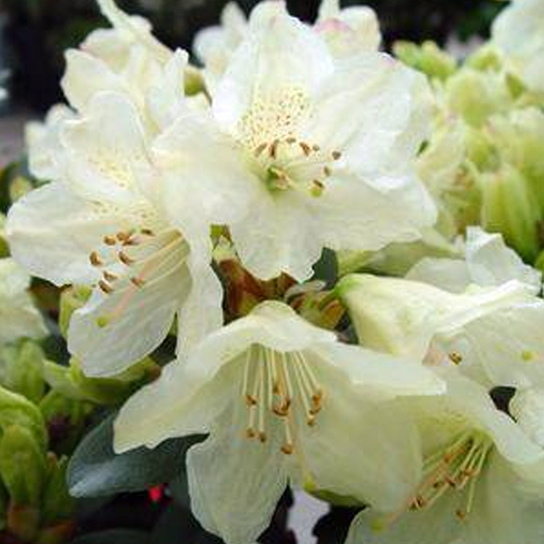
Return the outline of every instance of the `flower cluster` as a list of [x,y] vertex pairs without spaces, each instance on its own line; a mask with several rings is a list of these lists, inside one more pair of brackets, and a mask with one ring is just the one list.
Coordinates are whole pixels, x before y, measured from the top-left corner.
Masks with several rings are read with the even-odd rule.
[[[14,202],[4,229],[12,255],[0,268],[0,342],[45,332],[26,292],[29,279],[15,264],[65,290],[60,321],[72,359],[69,367],[47,364],[49,383],[63,391],[86,390],[85,400],[103,399],[99,385],[144,372],[148,383],[127,400],[115,421],[114,447],[118,455],[142,446],[153,449],[170,438],[205,435],[185,456],[192,510],[204,528],[230,544],[252,544],[267,527],[287,485],[328,501],[361,509],[349,529],[348,544],[536,544],[544,534],[544,306],[541,273],[533,266],[542,249],[544,110],[542,61],[544,12],[543,0],[516,0],[495,23],[493,39],[461,66],[434,45],[398,44],[398,60],[378,50],[381,39],[376,15],[367,7],[340,8],[337,0],[323,0],[317,22],[310,26],[289,15],[283,2],[262,1],[247,18],[234,3],[226,6],[220,26],[201,31],[193,47],[203,69],[190,65],[186,51],[169,49],[155,38],[147,21],[124,13],[110,0],[98,0],[112,27],[92,32],[78,49],[68,51],[62,85],[68,104],[54,107],[44,123],[28,126],[29,166],[34,177],[47,181]],[[149,361],[170,336],[176,340],[174,359],[161,368]],[[319,270],[327,255],[339,261],[334,273],[320,277]],[[13,312],[6,330],[3,312]]]

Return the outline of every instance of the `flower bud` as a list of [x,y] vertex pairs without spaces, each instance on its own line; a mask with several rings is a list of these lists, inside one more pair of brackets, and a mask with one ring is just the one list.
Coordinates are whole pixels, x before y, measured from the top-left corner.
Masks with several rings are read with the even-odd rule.
[[75,500],[69,495],[66,483],[66,474],[68,463],[68,459],[66,456],[59,459],[54,455],[50,455],[48,459],[49,465],[49,472],[42,499],[42,525],[45,527],[53,527],[63,522],[69,521],[74,514],[75,506]]
[[4,430],[0,440],[0,475],[9,494],[11,502],[18,506],[29,506],[37,508],[40,506],[41,496],[46,478],[47,468],[43,449],[30,430],[20,425],[12,425]]
[[62,336],[66,338],[71,317],[73,312],[84,306],[91,294],[91,290],[85,286],[73,286],[62,291],[60,299],[59,320],[59,326]]
[[446,52],[438,47],[436,43],[432,41],[426,41],[421,45],[405,41],[399,41],[394,44],[393,50],[396,56],[407,65],[424,73],[429,77],[441,80],[445,80],[451,76],[456,70],[456,62],[454,58]]
[[490,232],[498,232],[502,234],[507,244],[516,250],[526,262],[534,262],[540,252],[541,238],[539,227],[542,219],[542,212],[531,185],[519,171],[505,163],[497,172],[482,173],[478,180],[482,194],[482,200],[481,223],[484,229]]
[[30,340],[25,340],[8,346],[4,346],[0,351],[0,383],[11,390],[24,396],[33,402],[38,402],[43,397],[45,390],[45,382],[43,378],[43,366],[45,359],[43,351],[37,342]]
[[506,111],[511,104],[511,98],[504,80],[501,74],[479,72],[470,68],[466,68],[453,75],[446,83],[446,96],[449,106],[453,111],[462,116],[465,121],[472,126],[479,127],[493,114]]
[[9,427],[14,426],[20,427],[29,430],[42,450],[46,451],[48,441],[47,430],[39,409],[31,402],[21,395],[12,392],[0,386],[0,438]]
[[76,359],[72,358],[68,367],[62,366],[48,361],[44,367],[44,376],[46,380],[53,389],[72,400],[85,401],[100,405],[115,406],[121,404],[134,392],[141,387],[157,378],[160,374],[160,367],[150,358],[146,358],[123,373],[113,378],[87,378],[81,368],[80,362]]

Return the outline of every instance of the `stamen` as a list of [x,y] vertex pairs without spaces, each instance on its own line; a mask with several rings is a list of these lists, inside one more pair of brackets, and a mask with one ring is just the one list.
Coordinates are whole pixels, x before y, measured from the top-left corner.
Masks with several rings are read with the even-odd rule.
[[462,356],[458,353],[456,352],[452,352],[448,354],[448,357],[454,364],[459,365],[463,360]]
[[139,277],[131,277],[130,280],[136,287],[141,288],[146,284],[145,280]]
[[333,151],[331,155],[332,155],[333,160],[338,161],[342,156],[341,152],[337,151]]
[[90,254],[89,259],[92,265],[98,267],[103,265],[104,264],[99,255],[96,251],[94,251]]
[[103,274],[104,279],[109,282],[111,282],[115,281],[119,279],[116,275],[107,271],[104,271]]
[[124,264],[128,266],[130,266],[135,263],[135,260],[129,257],[125,252],[121,251],[118,252],[118,257],[120,261]]
[[259,157],[262,153],[268,146],[268,144],[266,143],[264,143],[260,145],[254,150],[254,153],[255,157]]
[[299,142],[299,145],[303,152],[305,156],[309,156],[311,153],[312,149],[309,144],[308,144],[304,142]]
[[113,246],[116,245],[117,242],[115,237],[111,236],[105,236],[103,239],[104,243],[109,246]]
[[106,294],[111,294],[115,291],[114,290],[109,284],[102,280],[99,280],[98,285],[101,290]]

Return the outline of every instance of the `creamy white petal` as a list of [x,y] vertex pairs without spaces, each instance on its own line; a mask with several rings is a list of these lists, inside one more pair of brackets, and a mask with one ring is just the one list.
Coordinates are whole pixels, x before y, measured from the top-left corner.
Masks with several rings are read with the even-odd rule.
[[25,127],[25,137],[27,148],[30,173],[39,179],[46,180],[54,180],[58,181],[58,168],[56,164],[56,158],[60,144],[59,139],[59,134],[65,121],[74,117],[75,113],[69,108],[63,104],[56,104],[49,110],[43,123],[33,121],[28,123]]
[[[118,453],[144,445],[151,448],[170,438],[209,433],[215,419],[221,415],[232,399],[238,385],[236,364],[224,366],[211,380],[207,374],[188,369],[185,360],[180,359],[167,365],[158,380],[144,387],[129,399],[122,408],[115,422],[115,448]],[[201,361],[205,366],[209,361]]]
[[325,45],[312,30],[299,21],[284,14],[279,14],[264,23],[242,43],[231,60],[230,64],[213,97],[214,114],[226,131],[235,132],[243,115],[256,100],[262,100],[266,103],[281,100],[288,92],[302,91],[309,96],[313,95],[322,81],[333,72],[332,60]]
[[87,304],[72,315],[68,332],[68,347],[70,352],[81,360],[83,369],[87,375],[96,377],[116,375],[140,360],[156,348],[167,336],[176,314],[179,310],[190,288],[190,277],[183,266],[171,272],[164,272],[163,276],[156,280],[152,279],[142,287],[137,287],[131,283],[111,294],[105,294],[97,289]]
[[252,544],[268,526],[275,510],[276,505],[287,485],[286,458],[279,452],[281,445],[281,432],[272,432],[266,447],[257,441],[251,441],[237,435],[244,429],[246,413],[243,403],[239,403],[219,417],[211,436],[203,443],[192,447],[188,453],[187,464],[192,511],[205,529],[219,536],[228,544]]
[[395,278],[384,278],[367,275],[351,275],[345,277],[339,285],[338,292],[348,307],[360,340],[366,346],[400,355],[405,355],[421,362],[427,353],[431,339],[436,335],[440,335],[453,337],[468,323],[482,316],[488,315],[521,302],[526,302],[530,297],[523,284],[513,281],[496,288],[480,289],[460,295],[455,295],[426,284]]
[[119,232],[128,226],[121,218],[109,213],[104,213],[103,209],[76,196],[63,185],[59,183],[52,183],[31,192],[14,204],[10,210],[6,228],[6,232],[14,258],[33,275],[45,278],[59,286],[70,283],[90,283],[98,279],[99,273],[89,262],[89,254],[101,245],[104,234]]

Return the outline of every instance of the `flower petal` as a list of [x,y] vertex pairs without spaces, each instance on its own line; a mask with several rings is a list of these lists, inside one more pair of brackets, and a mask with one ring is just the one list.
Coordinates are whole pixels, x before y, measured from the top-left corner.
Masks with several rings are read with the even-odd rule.
[[233,409],[227,411],[214,427],[212,435],[203,443],[192,447],[188,452],[187,464],[192,511],[205,529],[217,535],[230,544],[252,544],[268,526],[275,510],[276,505],[287,485],[288,480],[285,465],[285,457],[280,451],[282,436],[280,432],[272,432],[269,440],[265,444],[239,436],[240,430],[245,428],[247,413],[243,403],[237,403]]

